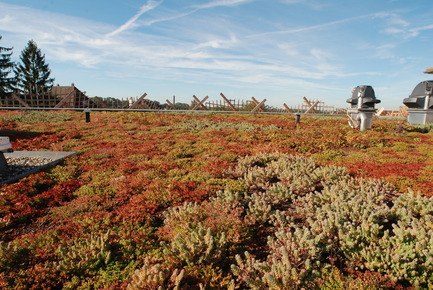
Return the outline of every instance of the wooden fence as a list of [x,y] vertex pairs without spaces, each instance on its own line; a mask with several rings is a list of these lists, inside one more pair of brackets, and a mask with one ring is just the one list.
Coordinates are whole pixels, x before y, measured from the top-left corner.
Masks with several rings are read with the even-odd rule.
[[49,92],[45,94],[33,95],[23,95],[13,94],[0,98],[0,108],[51,108],[90,109],[94,108],[107,109],[115,109],[126,110],[130,109],[161,110],[221,111],[248,112],[254,113],[259,112],[300,113],[336,114],[344,113],[344,109],[336,109],[332,106],[326,106],[323,101],[311,100],[303,97],[303,104],[294,107],[290,107],[285,104],[280,108],[266,105],[267,99],[258,100],[254,96],[249,100],[238,100],[226,97],[222,92],[220,95],[220,99],[209,101],[209,97],[199,98],[193,94],[191,104],[180,103],[176,103],[167,99],[165,105],[148,99],[146,93],[139,97],[132,97],[125,99],[106,98],[96,97],[90,98],[86,96],[85,92],[82,92],[73,85],[69,86],[56,86]]

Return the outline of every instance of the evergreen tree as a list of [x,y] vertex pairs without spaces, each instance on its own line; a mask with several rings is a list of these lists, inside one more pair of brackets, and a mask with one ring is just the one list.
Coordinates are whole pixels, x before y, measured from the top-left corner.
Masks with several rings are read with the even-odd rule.
[[20,58],[21,62],[14,69],[17,79],[17,89],[21,91],[23,94],[42,95],[49,91],[52,87],[55,79],[50,77],[51,72],[48,65],[45,61],[45,57],[38,48],[36,43],[31,39],[21,53]]
[[[8,94],[12,92],[15,78],[8,75],[13,71],[14,64],[10,58],[12,54],[12,49],[14,48],[9,48],[1,47],[0,45],[0,97],[3,97]],[[2,39],[1,35],[0,37],[0,41]]]

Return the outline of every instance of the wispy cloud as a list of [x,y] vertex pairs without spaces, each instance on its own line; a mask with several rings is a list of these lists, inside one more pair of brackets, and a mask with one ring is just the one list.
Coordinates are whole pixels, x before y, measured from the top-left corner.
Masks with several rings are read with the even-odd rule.
[[[207,3],[202,4],[198,5],[193,5],[185,8],[189,11],[183,12],[177,12],[171,15],[157,18],[138,21],[141,15],[155,8],[164,1],[162,0],[158,3],[155,3],[153,8],[143,11],[143,7],[137,14],[126,23],[114,31],[109,34],[109,36],[116,34],[124,30],[123,27],[127,27],[134,25],[136,27],[141,25],[145,26],[149,26],[160,23],[165,22],[176,20],[181,18],[186,17],[199,11],[203,9],[208,9],[216,7],[226,6],[226,7],[242,5],[256,0],[214,0]],[[151,7],[148,3],[145,7]]]
[[369,14],[367,15],[362,15],[354,17],[337,20],[319,24],[315,25],[293,28],[280,30],[261,33],[253,34],[248,37],[260,37],[268,35],[290,34],[294,34],[299,33],[310,31],[319,30],[346,23],[358,20],[372,17],[375,14]]
[[123,32],[136,26],[135,24],[138,19],[144,14],[149,11],[154,9],[162,3],[162,0],[160,1],[148,0],[147,4],[141,6],[139,10],[135,15],[122,25],[113,31],[106,35],[110,37],[118,34]]
[[407,39],[419,36],[423,31],[432,30],[433,28],[433,24],[430,24],[417,27],[413,27],[410,22],[402,18],[399,14],[390,12],[384,12],[380,13],[376,13],[376,17],[386,19],[386,23],[387,27],[383,30],[386,34],[393,35],[397,35],[402,38]]
[[207,3],[193,6],[198,9],[204,9],[222,6],[235,6],[248,3],[253,1],[255,0],[214,0]]
[[411,29],[410,30],[412,36],[418,36],[422,31],[431,30],[433,29],[433,24],[432,24],[430,25],[429,25],[418,27]]
[[311,31],[321,30],[334,27],[335,26],[352,22],[368,19],[386,19],[388,27],[383,31],[387,31],[389,33],[396,33],[404,31],[410,31],[413,35],[415,31],[416,32],[426,29],[431,29],[429,26],[415,30],[407,29],[403,29],[411,24],[410,23],[400,18],[398,14],[389,12],[373,12],[375,13],[366,14],[327,22],[314,25],[298,27],[273,31],[253,34],[248,37],[260,37],[268,35],[295,34]]
[[214,48],[227,48],[237,43],[238,41],[237,37],[235,35],[231,35],[229,39],[221,38],[215,38],[211,40],[201,43],[200,43],[193,48],[195,50],[200,50],[207,47]]
[[137,24],[141,25],[148,26],[159,23],[164,22],[171,21],[185,17],[190,15],[199,10],[195,9],[187,12],[173,14],[173,15],[161,17],[159,18],[141,21]]
[[180,13],[177,13],[172,15],[150,20],[142,21],[141,24],[148,26],[158,23],[163,22],[175,20],[184,17],[188,16],[197,12],[203,9],[207,9],[216,7],[225,6],[229,7],[232,6],[236,6],[254,1],[256,0],[215,0],[210,2],[198,5],[194,5],[190,7],[188,7],[189,11]]
[[391,26],[384,29],[383,32],[390,35],[394,35],[404,39],[408,39],[416,37],[420,35],[423,31],[432,30],[433,28],[433,24],[429,24],[431,25],[427,25],[418,27],[407,27],[410,25],[398,26]]

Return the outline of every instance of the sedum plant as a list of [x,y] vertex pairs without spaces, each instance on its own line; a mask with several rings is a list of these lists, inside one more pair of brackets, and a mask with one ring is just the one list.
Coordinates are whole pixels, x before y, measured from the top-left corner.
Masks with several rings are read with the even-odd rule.
[[277,125],[271,125],[263,126],[245,122],[235,123],[221,121],[219,122],[215,122],[208,120],[199,120],[190,118],[183,122],[180,122],[173,126],[176,129],[195,131],[210,130],[217,130],[232,129],[250,132],[256,130],[264,130],[262,131],[271,130],[281,130]]
[[254,156],[247,156],[239,161],[237,167],[228,172],[236,178],[243,178],[251,190],[266,190],[270,187],[275,185],[286,188],[299,194],[304,194],[316,190],[318,186],[322,186],[322,183],[328,184],[343,178],[348,178],[347,171],[341,167],[330,166],[318,167],[312,158],[308,158],[300,156],[290,155],[276,152],[271,154],[260,153]]
[[[273,225],[273,234],[269,235],[267,245],[268,253],[266,257],[260,259],[248,252],[243,255],[236,255],[236,262],[232,266],[232,270],[240,283],[254,289],[292,289],[316,287],[326,269],[332,267],[336,262],[346,265],[351,271],[370,271],[378,273],[395,282],[407,282],[416,287],[430,287],[433,283],[433,251],[433,200],[410,193],[399,195],[395,187],[382,181],[353,178],[342,168],[331,166],[316,166],[311,159],[277,154],[260,154],[239,160],[239,166],[230,172],[238,178],[244,178],[250,185],[250,194],[244,194],[247,201],[247,215],[257,223]],[[285,194],[274,195],[286,186]]]
[[232,270],[235,275],[239,277],[250,287],[254,289],[294,289],[303,286],[308,286],[308,284],[314,277],[321,265],[320,260],[321,251],[319,246],[322,236],[314,236],[313,232],[308,229],[303,230],[299,228],[294,232],[280,231],[276,232],[274,237],[269,237],[268,244],[272,251],[264,262],[257,260],[246,251],[244,260],[240,255],[236,256],[237,265],[232,265]]
[[196,229],[191,230],[187,235],[178,235],[169,243],[163,243],[164,255],[176,264],[189,266],[210,264],[211,263],[217,263],[222,257],[224,248],[227,242],[226,237],[224,233],[218,235],[213,233],[210,228],[204,228],[200,223]]
[[152,261],[149,257],[146,257],[144,261],[144,265],[139,269],[135,271],[132,277],[132,281],[128,284],[127,288],[128,290],[143,289],[147,289],[151,290],[156,289],[160,290],[165,289],[179,289],[182,280],[185,272],[184,270],[179,271],[178,269],[171,271],[166,265]]
[[101,266],[106,265],[110,262],[112,254],[110,248],[109,238],[110,236],[110,230],[104,234],[98,235],[91,235],[89,239],[76,239],[69,243],[68,244],[60,245],[57,252],[60,259],[55,264],[57,269],[68,274],[80,276],[86,275],[98,270]]
[[13,242],[6,242],[0,241],[0,272],[4,272],[14,267],[22,267],[26,258],[29,254],[30,250],[28,248],[21,246],[17,243]]

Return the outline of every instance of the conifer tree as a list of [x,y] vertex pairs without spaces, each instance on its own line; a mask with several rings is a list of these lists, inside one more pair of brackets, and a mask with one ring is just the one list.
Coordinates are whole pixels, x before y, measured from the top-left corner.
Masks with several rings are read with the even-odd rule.
[[21,53],[20,58],[21,63],[16,66],[14,71],[17,78],[17,89],[21,91],[21,93],[35,95],[35,96],[42,95],[48,92],[53,87],[54,78],[50,78],[51,72],[48,65],[45,61],[45,55],[42,54],[36,43],[31,39]]
[[[15,79],[15,78],[9,75],[13,70],[14,64],[11,60],[11,57],[13,48],[9,48],[3,47],[0,46],[0,97],[3,97],[12,92]],[[2,39],[1,35],[0,37],[0,41]]]

